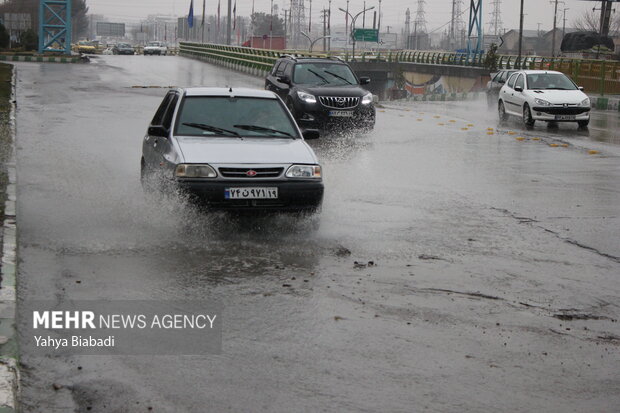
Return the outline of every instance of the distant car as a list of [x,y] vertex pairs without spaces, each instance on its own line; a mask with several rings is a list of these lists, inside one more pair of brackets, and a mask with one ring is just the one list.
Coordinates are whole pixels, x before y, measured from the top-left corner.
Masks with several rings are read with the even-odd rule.
[[133,46],[127,43],[117,43],[113,48],[113,53],[117,55],[134,55],[135,53]]
[[247,89],[227,88],[188,88],[169,91],[156,112],[143,141],[141,165],[141,181],[146,190],[172,187],[189,195],[190,199],[211,209],[232,210],[301,212],[311,213],[320,209],[323,197],[322,169],[313,151],[303,139],[318,138],[318,130],[308,130],[302,133],[284,104],[273,92]]
[[79,41],[77,45],[76,46],[76,50],[78,53],[91,54],[95,54],[97,50],[95,44],[89,41]]
[[505,85],[501,88],[498,100],[498,109],[500,121],[506,120],[509,115],[521,117],[525,125],[529,127],[533,126],[536,121],[545,121],[550,123],[561,122],[577,122],[580,127],[586,127],[589,123],[591,106],[589,97],[569,78],[561,72],[538,70],[525,70],[512,73]]
[[286,55],[278,59],[265,80],[265,89],[273,91],[281,97],[301,127],[328,129],[334,126],[343,126],[347,128],[371,130],[374,126],[376,113],[373,101],[373,94],[362,87],[370,82],[370,78],[364,77],[358,78],[347,63],[336,58],[303,58]]
[[500,90],[505,83],[508,78],[512,73],[517,71],[513,69],[505,69],[497,72],[491,75],[491,80],[487,82],[486,93],[488,106],[491,108],[495,108],[497,104]]
[[149,42],[144,48],[144,55],[167,55],[168,49],[165,43],[157,41],[152,41],[154,42]]

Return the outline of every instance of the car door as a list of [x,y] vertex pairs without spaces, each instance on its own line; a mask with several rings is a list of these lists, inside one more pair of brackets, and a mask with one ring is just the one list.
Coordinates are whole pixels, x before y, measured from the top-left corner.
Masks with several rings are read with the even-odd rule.
[[285,62],[282,60],[278,60],[274,65],[272,69],[269,73],[265,81],[265,89],[268,90],[274,91],[275,87],[274,84],[276,80],[277,79],[275,79],[278,68]]
[[[277,69],[276,73],[274,77],[273,89],[272,90],[276,93],[283,99],[285,99],[289,92],[290,86],[289,84],[291,80],[291,73],[292,63],[288,61],[283,61],[281,65]],[[283,82],[279,80],[287,76],[289,83]]]
[[[157,167],[159,162],[158,163],[157,147],[159,143],[163,138],[151,134],[149,130],[144,138],[143,147],[143,157],[147,167],[153,169]],[[149,127],[162,126],[165,115],[169,106],[175,95],[174,91],[167,93],[157,110],[151,122]]]
[[525,74],[518,74],[513,89],[513,95],[514,109],[518,114],[522,113],[524,102],[525,104],[525,96],[524,92],[525,88]]
[[504,107],[506,112],[512,114],[516,114],[517,112],[515,108],[516,103],[514,101],[514,90],[513,88],[515,84],[516,79],[518,75],[517,73],[513,73],[509,78],[505,85],[502,88],[500,92],[500,98],[504,103]]
[[177,92],[172,92],[172,97],[162,119],[162,126],[169,132],[167,137],[158,137],[154,142],[154,150],[157,164],[162,168],[166,169],[170,169],[172,163],[174,163],[177,159],[176,154],[173,153],[174,147],[171,141],[172,133],[170,133],[173,119],[180,96]]

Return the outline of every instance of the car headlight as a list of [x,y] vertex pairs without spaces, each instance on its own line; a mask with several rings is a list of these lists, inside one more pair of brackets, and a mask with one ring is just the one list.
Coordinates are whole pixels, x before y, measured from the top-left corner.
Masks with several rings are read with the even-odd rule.
[[300,99],[305,102],[308,103],[316,103],[316,97],[313,95],[305,92],[299,91],[298,90],[297,94],[299,98]]
[[372,103],[373,99],[373,97],[372,93],[368,93],[362,97],[361,103],[365,105]]
[[205,164],[177,164],[175,171],[175,176],[183,178],[214,178],[218,176],[214,168],[209,165]]
[[549,102],[545,100],[536,98],[535,101],[536,104],[543,106],[549,106],[551,105],[550,102]]
[[289,167],[286,173],[286,177],[291,178],[311,178],[320,179],[322,175],[321,174],[321,167],[318,165],[293,165]]
[[587,98],[585,99],[581,102],[581,106],[585,106],[590,107],[591,105],[590,100],[591,99]]

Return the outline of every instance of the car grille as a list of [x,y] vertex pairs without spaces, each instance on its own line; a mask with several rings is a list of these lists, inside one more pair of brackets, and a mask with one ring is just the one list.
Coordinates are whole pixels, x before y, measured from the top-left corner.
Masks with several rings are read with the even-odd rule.
[[545,113],[553,115],[575,115],[587,112],[591,109],[587,107],[581,107],[571,106],[573,107],[567,106],[569,107],[534,107],[534,111]]
[[319,98],[322,105],[326,107],[338,109],[348,109],[353,108],[357,106],[359,102],[360,97],[338,97],[324,96],[320,96]]
[[[279,167],[280,168],[219,168],[219,172],[223,177],[238,178],[246,178],[250,179],[261,178],[274,178],[279,176],[283,173],[283,168]],[[256,172],[255,174],[251,172],[250,171]]]

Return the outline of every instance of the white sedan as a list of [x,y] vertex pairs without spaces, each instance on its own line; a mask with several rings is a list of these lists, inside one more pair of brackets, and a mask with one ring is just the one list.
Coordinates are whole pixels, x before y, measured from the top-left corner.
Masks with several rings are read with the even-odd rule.
[[590,119],[590,98],[573,81],[561,72],[538,70],[524,70],[513,73],[499,92],[498,109],[500,121],[506,120],[509,115],[521,117],[525,125],[529,127],[533,126],[536,121],[544,121],[552,123],[559,122],[577,122],[580,127],[587,127]]

